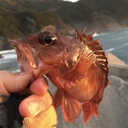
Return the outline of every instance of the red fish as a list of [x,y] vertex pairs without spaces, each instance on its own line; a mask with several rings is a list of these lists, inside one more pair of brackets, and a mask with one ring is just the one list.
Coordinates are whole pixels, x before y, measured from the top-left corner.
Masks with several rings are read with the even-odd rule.
[[67,122],[73,122],[80,114],[83,110],[83,118],[84,122],[87,122],[91,115],[98,116],[98,106],[102,99],[104,90],[108,83],[108,62],[102,47],[99,43],[99,40],[93,40],[93,34],[87,35],[85,34],[84,30],[80,33],[76,30],[76,36],[72,37],[61,35],[55,34],[48,31],[40,32],[36,34],[32,34],[28,37],[12,41],[10,42],[15,48],[17,52],[17,59],[20,65],[21,71],[22,72],[29,69],[32,71],[33,80],[44,75],[48,77],[58,89],[55,94],[53,99],[53,103],[56,108],[62,105],[62,109],[64,117]]

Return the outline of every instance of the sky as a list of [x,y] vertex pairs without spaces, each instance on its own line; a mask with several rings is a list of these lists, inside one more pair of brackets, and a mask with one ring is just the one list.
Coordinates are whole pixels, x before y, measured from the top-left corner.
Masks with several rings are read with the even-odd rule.
[[76,2],[80,0],[62,0],[65,1]]

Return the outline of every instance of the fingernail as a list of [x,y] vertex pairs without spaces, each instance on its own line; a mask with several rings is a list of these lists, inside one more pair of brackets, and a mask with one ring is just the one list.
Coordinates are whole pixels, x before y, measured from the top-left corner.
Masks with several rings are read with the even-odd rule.
[[36,101],[32,100],[33,101],[29,101],[28,104],[28,109],[32,117],[33,116],[34,116],[38,114],[38,111],[39,105]]

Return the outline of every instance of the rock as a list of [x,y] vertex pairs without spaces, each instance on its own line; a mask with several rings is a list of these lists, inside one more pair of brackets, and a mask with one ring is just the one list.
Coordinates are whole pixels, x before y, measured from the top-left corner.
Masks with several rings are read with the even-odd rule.
[[109,64],[114,64],[125,65],[125,62],[124,62],[114,55],[112,53],[108,53],[107,56]]
[[113,75],[123,79],[123,80],[127,81],[128,79],[128,65],[121,65],[113,64],[109,64],[109,75]]

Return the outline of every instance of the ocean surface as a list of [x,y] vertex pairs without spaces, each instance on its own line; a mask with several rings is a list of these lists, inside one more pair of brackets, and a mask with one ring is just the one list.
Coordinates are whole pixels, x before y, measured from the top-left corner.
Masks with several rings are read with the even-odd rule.
[[103,45],[103,46],[106,51],[106,53],[109,53],[110,52],[122,60],[127,64],[128,64],[128,29],[123,30],[125,29],[121,30],[109,32],[97,34],[96,33],[94,39],[101,39],[101,40],[100,44]]
[[[99,39],[101,40],[100,44],[103,45],[104,49],[106,52],[106,53],[110,52],[112,53],[122,60],[126,63],[128,64],[128,29],[124,29],[122,30],[114,31],[102,33],[98,33],[94,34],[94,39]],[[17,56],[15,52],[15,50],[6,50],[4,51],[0,51],[0,56],[1,54],[2,58],[0,58],[0,70],[7,70],[17,72],[19,71],[19,67],[16,60]]]

